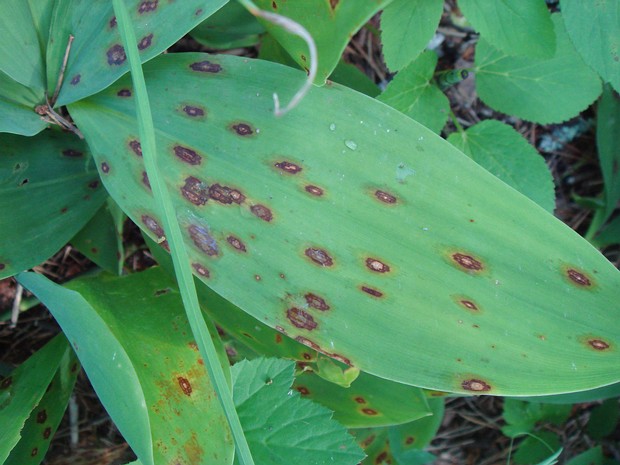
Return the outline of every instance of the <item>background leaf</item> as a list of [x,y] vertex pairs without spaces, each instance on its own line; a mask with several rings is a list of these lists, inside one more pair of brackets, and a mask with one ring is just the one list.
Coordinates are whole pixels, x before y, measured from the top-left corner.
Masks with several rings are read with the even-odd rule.
[[612,90],[609,86],[605,86],[598,107],[597,115],[596,136],[600,165],[603,176],[604,184],[605,206],[603,217],[601,219],[601,223],[605,222],[611,215],[615,209],[620,199],[620,96]]
[[620,415],[620,407],[618,398],[612,398],[605,401],[600,405],[594,408],[591,413],[590,418],[588,422],[587,429],[589,436],[599,440],[613,433],[616,429]]
[[34,110],[35,106],[42,100],[42,94],[28,88],[23,85],[18,83],[2,72],[0,72],[0,133],[5,132],[27,136],[31,136],[36,134],[43,130],[47,125]]
[[559,123],[575,116],[593,102],[601,94],[601,82],[597,75],[584,62],[575,50],[566,33],[560,14],[553,14],[552,18],[556,37],[556,50],[554,56],[548,59],[539,59],[528,57],[511,56],[495,48],[482,37],[476,46],[476,85],[479,96],[486,104],[499,111],[542,124]]

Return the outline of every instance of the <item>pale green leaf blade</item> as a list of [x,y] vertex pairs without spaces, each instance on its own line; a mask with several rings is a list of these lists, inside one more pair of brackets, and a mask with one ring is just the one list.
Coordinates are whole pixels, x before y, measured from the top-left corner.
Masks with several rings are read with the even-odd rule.
[[400,71],[388,85],[385,90],[377,99],[402,112],[430,129],[434,132],[439,133],[446,123],[450,109],[448,99],[433,82],[433,77],[438,57],[433,51],[425,51],[416,60]]
[[602,224],[610,217],[617,205],[620,198],[620,96],[612,90],[609,86],[604,86],[603,93],[598,105],[597,117],[596,136],[600,165],[604,180],[605,212],[601,221]]
[[601,93],[601,83],[596,73],[587,66],[574,48],[568,37],[560,15],[555,13],[552,17],[556,38],[556,51],[553,57],[548,59],[539,59],[527,57],[510,56],[489,44],[485,39],[481,38],[476,48],[476,85],[479,96],[486,104],[499,111],[542,124],[559,123],[575,116],[593,102]]
[[[584,239],[531,201],[494,177],[437,135],[386,105],[335,84],[312,89],[299,107],[282,119],[273,118],[272,91],[291,96],[304,73],[271,63],[228,56],[185,54],[163,56],[145,66],[146,80],[157,99],[153,103],[160,159],[186,239],[195,273],[214,290],[256,318],[327,355],[381,377],[436,390],[493,394],[538,395],[585,390],[618,381],[620,318],[616,318],[620,273]],[[117,94],[132,87],[125,78],[97,96],[70,106],[71,114],[87,136],[108,191],[143,230],[165,247],[165,232],[142,171],[132,101]]]
[[0,229],[4,237],[0,245],[0,278],[10,276],[41,263],[66,244],[68,240],[84,226],[105,200],[106,196],[85,143],[72,135],[55,131],[46,131],[34,137],[25,137],[8,134],[0,134]]
[[398,71],[405,67],[421,53],[433,36],[441,18],[444,2],[440,0],[395,0],[384,9],[381,18],[381,36],[384,58],[389,69],[393,71]]
[[452,133],[447,140],[454,145],[490,172],[509,185],[528,197],[549,212],[553,213],[555,206],[554,184],[551,174],[544,160],[536,150],[515,130],[510,126],[495,120],[488,120],[477,124],[460,133]]
[[70,282],[71,290],[65,289],[34,273],[21,274],[18,280],[45,303],[68,336],[97,394],[128,443],[145,464],[169,463],[174,460],[192,463],[231,464],[233,446],[221,408],[212,388],[185,317],[179,293],[168,278],[158,269],[151,270],[121,278],[103,275]]
[[616,91],[620,93],[620,4],[614,0],[561,0],[563,18],[569,35],[575,47],[582,57],[584,61],[600,74],[604,81],[611,83]]
[[37,92],[18,83],[2,72],[0,72],[0,133],[5,132],[27,136],[31,136],[36,134],[43,130],[47,125],[35,111],[36,106],[43,98],[43,92]]
[[544,0],[502,0],[490,2],[482,0],[459,0],[457,4],[467,19],[474,27],[492,46],[508,55],[519,56],[523,55],[534,58],[548,58],[554,55],[556,44],[556,39],[550,13]]
[[233,397],[249,444],[256,462],[260,464],[283,465],[300,462],[322,465],[356,465],[363,458],[363,454],[345,428],[330,418],[332,414],[329,410],[305,399],[301,399],[298,393],[292,389],[294,366],[293,362],[277,359],[259,359],[252,361],[242,361],[232,367],[233,387]]

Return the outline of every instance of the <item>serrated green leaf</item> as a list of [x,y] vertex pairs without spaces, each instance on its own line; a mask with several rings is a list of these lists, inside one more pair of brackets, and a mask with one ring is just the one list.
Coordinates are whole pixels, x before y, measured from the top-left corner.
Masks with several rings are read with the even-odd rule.
[[612,85],[616,91],[620,93],[620,4],[614,0],[561,0],[560,3],[567,31],[575,47],[586,63],[599,73],[604,80]]
[[[618,382],[620,318],[616,318],[620,274],[597,250],[556,219],[474,163],[444,140],[388,106],[335,84],[313,89],[296,110],[283,119],[273,119],[272,91],[292,95],[304,74],[276,64],[228,56],[186,54],[163,56],[144,66],[150,94],[159,96],[153,103],[160,159],[197,276],[218,293],[263,322],[325,354],[380,377],[444,391],[493,394],[538,395],[583,390]],[[70,106],[71,113],[88,139],[109,192],[143,230],[165,247],[165,234],[143,173],[132,101],[118,96],[119,90],[132,88],[126,77],[97,96]]]
[[604,183],[605,205],[604,214],[600,220],[602,224],[610,217],[617,205],[620,198],[620,96],[612,90],[608,86],[604,86],[603,93],[598,105],[597,116],[596,136],[600,165],[603,176]]
[[233,396],[245,434],[256,462],[260,464],[285,465],[298,462],[335,465],[357,464],[363,458],[363,454],[345,428],[331,418],[331,412],[325,408],[300,397],[298,393],[291,389],[295,364],[289,361],[274,359],[259,359],[252,361],[242,361],[232,367],[233,387]]
[[438,58],[433,51],[425,51],[417,59],[400,71],[388,85],[385,90],[377,99],[402,112],[438,134],[446,123],[450,109],[448,99],[437,87],[433,81],[433,77]]
[[613,398],[605,401],[600,405],[593,409],[590,416],[587,427],[587,431],[590,437],[594,439],[602,439],[615,431],[620,415],[620,407],[618,398]]
[[0,229],[4,235],[0,245],[0,278],[7,277],[39,264],[52,255],[86,224],[105,200],[106,194],[101,185],[86,144],[69,134],[48,130],[34,137],[25,137],[8,134],[0,134]]
[[493,46],[508,55],[515,56],[521,55],[534,58],[548,58],[553,56],[556,48],[556,39],[550,13],[544,0],[503,0],[491,2],[483,0],[458,0],[458,6],[480,35]]
[[410,63],[422,52],[433,36],[443,13],[443,0],[395,0],[385,8],[381,16],[381,36],[384,58],[389,69],[393,71],[399,71]]
[[169,279],[157,267],[141,273],[121,278],[103,274],[70,282],[71,290],[59,286],[34,273],[19,274],[18,280],[48,307],[69,338],[99,398],[123,435],[143,463],[157,465],[173,461],[193,463],[230,464],[232,460],[233,446],[226,420],[191,335],[178,291]]
[[557,451],[550,456],[538,463],[537,465],[555,465],[558,461],[559,456],[560,456],[563,450],[564,449],[560,448]]
[[556,50],[554,56],[549,59],[511,56],[495,48],[484,39],[480,39],[476,48],[476,85],[479,96],[486,104],[499,111],[542,124],[559,123],[575,116],[593,102],[601,94],[601,83],[596,73],[585,64],[574,48],[568,37],[560,14],[553,14],[552,18],[556,37]]
[[193,38],[203,45],[217,49],[225,49],[250,46],[255,45],[259,42],[261,34],[265,33],[265,28],[239,3],[235,0],[229,2],[211,16],[194,28],[190,33]]
[[452,134],[448,137],[448,141],[457,147],[490,172],[506,183],[531,199],[550,213],[555,210],[555,199],[553,179],[549,170],[544,160],[536,150],[515,130],[510,126],[495,120],[487,120],[470,127],[466,131]]

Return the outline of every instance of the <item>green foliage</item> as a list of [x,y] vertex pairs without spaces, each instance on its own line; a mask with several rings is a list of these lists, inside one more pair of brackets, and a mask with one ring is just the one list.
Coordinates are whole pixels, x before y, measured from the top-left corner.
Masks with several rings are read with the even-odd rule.
[[620,413],[620,407],[618,398],[613,398],[605,401],[600,405],[596,407],[592,410],[587,429],[589,435],[595,439],[601,439],[613,433],[617,426]]
[[501,429],[504,434],[510,437],[516,437],[523,434],[533,432],[535,427],[539,422],[544,421],[557,425],[565,421],[570,413],[572,406],[568,405],[545,404],[522,401],[514,399],[505,399],[503,415],[507,425]]
[[598,106],[597,119],[597,128],[596,137],[600,164],[604,182],[604,191],[605,207],[599,220],[602,225],[612,214],[620,198],[620,98],[609,86],[605,86]]

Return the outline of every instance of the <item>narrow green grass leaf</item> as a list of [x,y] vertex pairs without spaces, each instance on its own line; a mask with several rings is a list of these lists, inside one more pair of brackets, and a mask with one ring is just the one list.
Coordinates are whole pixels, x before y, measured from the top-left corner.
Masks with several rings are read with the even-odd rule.
[[506,183],[531,199],[550,213],[555,210],[555,197],[553,180],[550,172],[544,160],[536,150],[515,130],[510,126],[495,120],[487,120],[474,125],[463,132],[453,133],[448,137],[448,141],[490,172]]
[[486,104],[499,111],[542,124],[559,123],[575,116],[593,102],[601,94],[601,83],[596,73],[586,65],[571,43],[567,34],[560,14],[553,14],[552,18],[556,37],[556,51],[552,58],[544,59],[510,55],[493,47],[487,40],[481,38],[476,47],[476,85],[479,96]]
[[422,52],[433,36],[441,18],[444,2],[440,0],[394,0],[391,4],[387,5],[381,14],[381,36],[384,58],[389,69],[393,71],[399,71],[410,63]]
[[604,184],[605,206],[604,213],[600,219],[601,225],[610,217],[617,205],[620,198],[620,96],[616,93],[608,86],[604,86],[603,93],[599,102],[597,114],[596,136],[600,165],[603,176]]
[[310,463],[318,465],[356,465],[364,456],[344,427],[331,419],[332,414],[328,409],[301,398],[297,392],[291,389],[295,364],[289,361],[274,359],[259,359],[252,361],[243,361],[233,366],[233,395],[245,433],[257,463],[275,465],[289,465],[293,463]]

